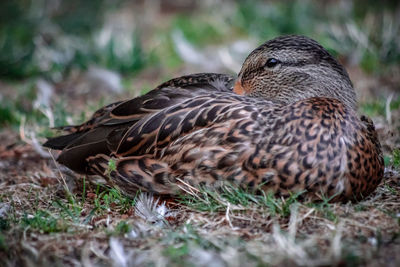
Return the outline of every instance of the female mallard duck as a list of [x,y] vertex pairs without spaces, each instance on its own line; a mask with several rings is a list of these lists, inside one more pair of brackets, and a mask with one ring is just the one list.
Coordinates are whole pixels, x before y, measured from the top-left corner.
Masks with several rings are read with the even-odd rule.
[[[278,195],[286,196],[291,192],[307,190],[306,195],[314,199],[321,196],[334,197],[334,200],[358,200],[370,194],[377,186],[383,177],[384,165],[380,147],[373,124],[367,117],[357,117],[355,92],[346,70],[317,42],[304,36],[283,36],[266,42],[252,52],[246,59],[236,81],[228,75],[209,73],[195,74],[176,78],[164,83],[145,95],[132,99],[111,104],[98,110],[89,121],[78,126],[62,127],[69,134],[49,139],[44,146],[62,151],[58,158],[59,162],[79,173],[104,176],[126,193],[132,195],[139,189],[160,194],[175,194],[185,185],[197,186],[201,185],[217,187],[227,181],[248,188],[273,192]],[[115,161],[115,168],[109,168],[109,161]]]

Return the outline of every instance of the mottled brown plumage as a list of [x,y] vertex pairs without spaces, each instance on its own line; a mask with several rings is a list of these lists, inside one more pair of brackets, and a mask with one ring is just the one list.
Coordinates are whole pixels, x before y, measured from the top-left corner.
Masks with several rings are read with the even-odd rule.
[[[234,79],[228,75],[207,73],[184,76],[166,82],[144,96],[111,104],[97,111],[89,121],[81,125],[63,127],[69,134],[49,139],[45,146],[61,150],[58,161],[75,171],[82,173],[102,175],[127,194],[134,194],[139,189],[160,194],[177,194],[185,184],[218,187],[227,182],[246,188],[273,192],[278,195],[286,196],[291,192],[307,190],[306,196],[313,199],[323,196],[335,196],[334,200],[358,200],[368,195],[377,187],[383,176],[383,160],[373,124],[369,119],[357,115],[354,89],[345,69],[324,49],[316,41],[300,36],[283,36],[267,42],[252,52],[245,61],[234,86]],[[108,170],[110,158],[116,162],[116,170]]]

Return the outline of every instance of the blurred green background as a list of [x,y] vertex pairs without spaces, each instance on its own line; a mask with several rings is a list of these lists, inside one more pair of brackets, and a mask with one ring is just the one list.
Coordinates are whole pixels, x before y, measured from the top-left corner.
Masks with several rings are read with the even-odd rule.
[[245,56],[260,43],[282,34],[301,34],[309,36],[320,42],[346,65],[355,84],[364,111],[370,115],[384,114],[385,103],[377,101],[394,93],[392,105],[396,108],[400,101],[398,97],[400,74],[400,8],[399,1],[330,0],[326,1],[309,0],[303,1],[205,1],[151,0],[147,1],[109,0],[80,1],[76,0],[16,0],[14,1],[0,1],[0,125],[18,125],[23,117],[39,122],[50,119],[55,125],[69,122],[69,112],[75,115],[75,120],[83,119],[86,114],[76,114],[78,107],[85,105],[85,110],[90,111],[107,101],[124,97],[131,97],[147,91],[163,81],[177,75],[193,72],[237,72]]

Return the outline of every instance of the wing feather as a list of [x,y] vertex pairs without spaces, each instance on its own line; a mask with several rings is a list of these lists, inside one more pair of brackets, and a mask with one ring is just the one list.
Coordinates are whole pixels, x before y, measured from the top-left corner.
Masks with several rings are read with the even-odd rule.
[[[63,150],[59,157],[63,164],[79,172],[85,172],[88,168],[86,158],[101,153],[109,155],[119,147],[122,139],[126,140],[127,132],[138,132],[148,139],[138,143],[140,151],[147,150],[151,147],[148,138],[161,123],[160,118],[158,114],[165,114],[164,110],[169,110],[169,112],[179,112],[179,104],[200,95],[207,95],[214,92],[232,92],[233,77],[224,74],[204,73],[200,73],[173,79],[159,86],[155,89],[144,95],[136,98],[117,102],[110,104],[96,111],[88,121],[80,125],[58,127],[69,134],[51,138],[43,145],[47,147],[59,150]],[[151,119],[151,123],[146,123]],[[78,162],[82,162],[80,167]],[[175,107],[174,111],[171,107]],[[141,125],[136,127],[136,124]],[[133,129],[140,129],[139,131]]]

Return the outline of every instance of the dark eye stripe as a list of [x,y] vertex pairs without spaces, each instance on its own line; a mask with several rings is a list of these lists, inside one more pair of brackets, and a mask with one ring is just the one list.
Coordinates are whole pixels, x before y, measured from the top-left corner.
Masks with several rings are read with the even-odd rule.
[[306,61],[304,60],[300,60],[302,61],[293,62],[289,61],[283,62],[281,62],[281,65],[286,66],[300,67],[308,65],[318,64],[319,63],[315,60],[310,60]]
[[[301,61],[296,62],[290,61],[278,61],[281,66],[298,67],[302,67],[308,65],[317,64],[319,63],[315,60],[311,60],[307,61],[303,60]],[[259,73],[265,70],[266,66],[266,64],[262,65],[255,66],[251,68],[249,67],[242,75],[242,77],[247,77],[247,79],[254,77],[255,74],[253,73]]]

